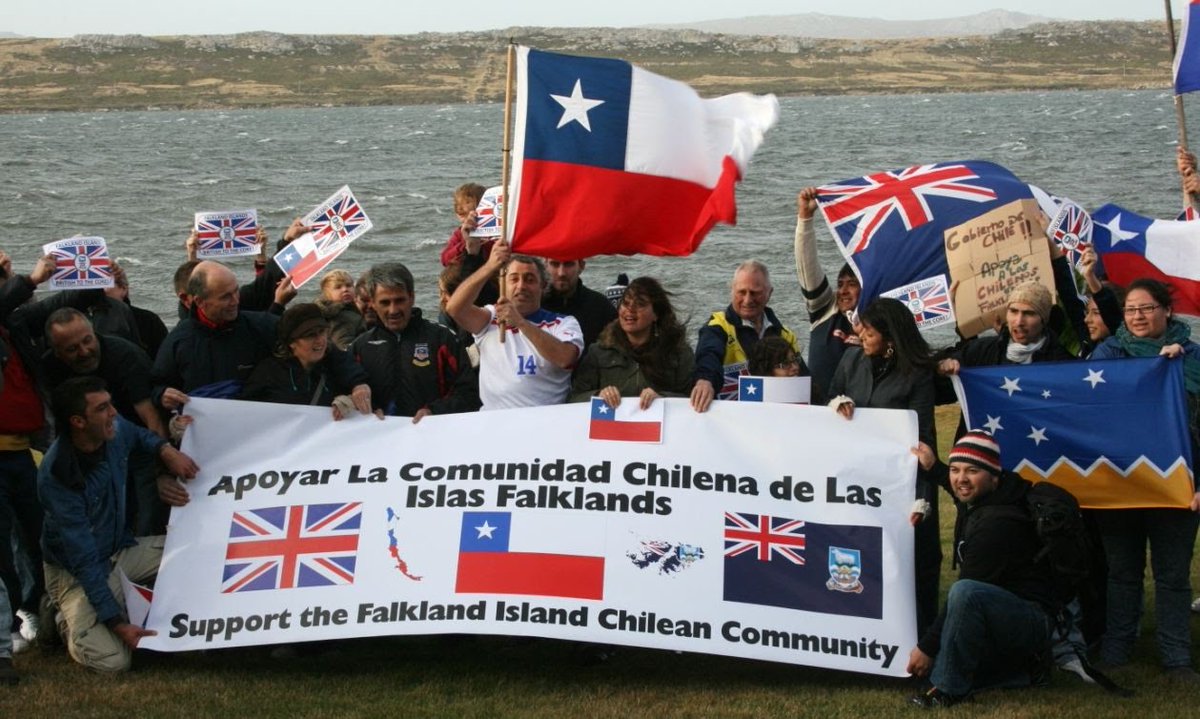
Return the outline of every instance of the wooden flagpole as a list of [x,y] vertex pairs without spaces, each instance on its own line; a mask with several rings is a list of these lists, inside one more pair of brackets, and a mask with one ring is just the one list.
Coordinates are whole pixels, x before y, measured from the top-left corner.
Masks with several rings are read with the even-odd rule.
[[[1185,114],[1182,95],[1174,93],[1174,107],[1178,130],[1178,145],[1184,152],[1188,152],[1188,143]],[[1174,20],[1170,0],[1164,0],[1166,19],[1166,27],[1169,40],[1170,54],[1173,62],[1177,55],[1177,39],[1175,33]],[[1183,199],[1183,207],[1200,209],[1195,206],[1194,199],[1183,186],[1183,179],[1181,176],[1181,188]]]
[[[508,221],[509,209],[509,190],[512,144],[512,112],[516,46],[515,42],[510,38],[507,54],[507,68],[505,90],[505,101],[502,158],[501,205],[501,231],[500,242],[507,244],[509,240],[509,225]],[[499,296],[504,299],[507,293],[503,270],[499,278]],[[504,344],[508,326],[502,321],[499,325],[499,342]]]

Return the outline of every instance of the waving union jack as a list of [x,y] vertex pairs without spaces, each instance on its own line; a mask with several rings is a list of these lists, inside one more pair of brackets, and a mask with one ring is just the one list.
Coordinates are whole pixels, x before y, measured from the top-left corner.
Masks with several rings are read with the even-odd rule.
[[853,231],[848,238],[842,235],[846,246],[853,255],[866,249],[877,231],[894,211],[909,231],[934,219],[927,200],[931,195],[975,202],[988,202],[996,199],[996,192],[985,185],[968,182],[979,177],[972,169],[962,164],[930,164],[911,167],[897,171],[875,173],[846,183],[820,187],[818,197],[823,215],[832,229],[853,222]]
[[210,253],[231,254],[241,252],[252,253],[258,250],[256,238],[258,226],[256,212],[231,212],[229,213],[197,213],[195,220],[195,228],[199,244],[198,250],[202,254]]
[[105,241],[97,236],[66,241],[71,244],[61,244],[50,251],[54,260],[56,269],[51,278],[53,283],[91,283],[95,281],[112,283],[111,269]]
[[353,584],[362,513],[360,502],[285,506],[234,512],[231,522],[222,586],[222,593],[346,584]]
[[770,561],[776,555],[794,564],[801,565],[806,563],[802,553],[806,545],[803,521],[753,514],[726,512],[724,525],[725,557],[734,557],[753,550],[759,561]]

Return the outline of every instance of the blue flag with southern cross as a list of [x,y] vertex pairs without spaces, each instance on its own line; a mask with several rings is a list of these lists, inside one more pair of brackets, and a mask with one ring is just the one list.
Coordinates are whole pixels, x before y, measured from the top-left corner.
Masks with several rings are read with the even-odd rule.
[[1191,457],[1182,361],[1159,358],[1128,358],[963,368],[953,380],[968,428],[990,431],[1000,445],[1002,466],[1032,481],[1048,480],[1071,491],[1085,508],[1186,507],[1192,498]]

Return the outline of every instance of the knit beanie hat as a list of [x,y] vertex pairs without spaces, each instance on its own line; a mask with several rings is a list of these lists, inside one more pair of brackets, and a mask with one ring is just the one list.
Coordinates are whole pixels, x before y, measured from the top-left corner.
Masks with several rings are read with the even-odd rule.
[[1037,282],[1027,282],[1016,287],[1011,290],[1008,297],[1008,303],[1021,302],[1030,305],[1039,316],[1044,324],[1048,322],[1051,309],[1053,303],[1051,294],[1049,290]]
[[949,454],[948,463],[961,462],[970,464],[983,469],[997,476],[1001,475],[1000,452],[999,445],[990,434],[980,430],[972,430],[963,435],[955,444]]

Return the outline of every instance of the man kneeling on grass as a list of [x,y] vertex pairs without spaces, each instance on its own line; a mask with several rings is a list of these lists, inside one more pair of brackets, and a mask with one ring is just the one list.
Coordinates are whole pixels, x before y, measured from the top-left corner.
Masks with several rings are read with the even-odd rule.
[[953,584],[939,616],[909,655],[908,672],[917,677],[930,676],[932,688],[910,699],[913,704],[926,708],[950,706],[967,699],[972,690],[988,687],[1029,685],[1045,681],[1049,658],[1049,615],[1054,605],[1051,570],[1044,562],[1034,563],[1041,544],[1022,501],[1031,484],[1001,467],[999,446],[989,434],[971,430],[958,441],[949,454],[949,466],[938,463],[932,450],[922,443],[918,452],[921,464],[952,492],[958,511],[954,535],[954,551],[961,578]]
[[45,511],[42,539],[47,593],[60,609],[68,629],[64,641],[72,657],[87,668],[104,672],[124,671],[130,667],[132,651],[143,636],[155,634],[127,621],[119,571],[138,583],[155,576],[162,557],[164,536],[132,537],[126,515],[128,457],[136,447],[159,458],[170,475],[192,478],[198,470],[193,460],[150,431],[132,424],[117,414],[103,380],[90,376],[68,379],[53,391],[52,401],[58,435],[39,468],[38,495]]

